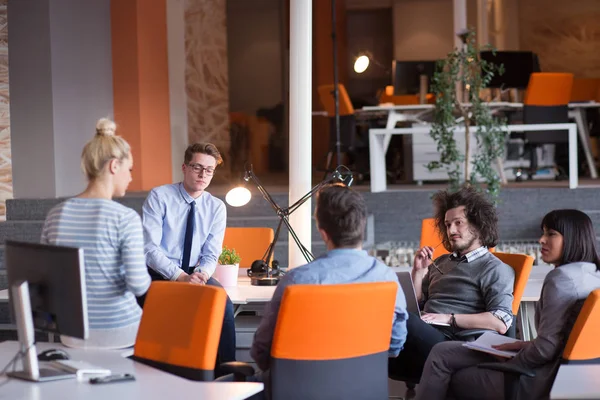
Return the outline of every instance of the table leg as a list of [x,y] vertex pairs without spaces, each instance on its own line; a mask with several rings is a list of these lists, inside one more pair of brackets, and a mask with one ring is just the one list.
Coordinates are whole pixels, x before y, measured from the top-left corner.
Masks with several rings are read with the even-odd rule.
[[528,323],[527,315],[527,311],[526,302],[521,302],[519,309],[518,318],[518,322],[520,326],[521,336],[521,340],[527,341],[530,340],[529,321]]
[[580,140],[582,141],[582,145],[588,166],[590,170],[591,178],[596,179],[598,176],[596,167],[593,158],[591,151],[591,144],[589,138],[588,126],[586,120],[585,113],[585,109],[581,108],[576,108],[569,112],[571,118],[574,118],[577,125],[577,128]]
[[391,135],[379,135],[369,132],[369,146],[370,166],[370,170],[371,192],[381,192],[387,189],[385,162],[385,153],[386,149],[384,145],[385,137]]
[[569,141],[568,140],[569,153],[569,188],[573,189],[577,188],[578,184],[578,167],[577,144],[577,135],[575,126],[568,129]]

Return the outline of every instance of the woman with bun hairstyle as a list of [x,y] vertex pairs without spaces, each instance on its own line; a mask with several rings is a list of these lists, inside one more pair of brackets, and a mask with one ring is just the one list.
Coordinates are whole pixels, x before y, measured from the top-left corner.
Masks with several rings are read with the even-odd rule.
[[42,243],[80,248],[84,249],[86,290],[89,325],[89,339],[83,340],[62,336],[61,341],[66,345],[72,347],[111,349],[130,347],[134,344],[142,312],[135,298],[145,294],[151,282],[145,263],[143,248],[143,234],[140,216],[133,210],[111,199],[125,195],[132,176],[133,161],[129,145],[122,137],[115,135],[116,127],[114,122],[105,118],[98,121],[95,135],[84,147],[81,158],[81,166],[88,180],[88,186],[82,193],[54,207],[46,217],[41,239]]
[[[571,209],[562,209],[549,212],[541,222],[542,235],[539,240],[541,247],[541,257],[544,262],[556,266],[544,279],[539,300],[536,306],[535,321],[538,336],[530,341],[521,341],[494,346],[498,350],[517,351],[516,357],[504,362],[535,371],[535,378],[521,377],[519,399],[547,399],[559,366],[560,358],[569,335],[586,298],[594,290],[600,288],[600,260],[597,252],[595,232],[590,218],[582,211]],[[417,392],[416,399],[436,400],[449,398],[458,399],[499,400],[504,399],[504,376],[502,372],[476,367],[480,363],[498,361],[494,356],[463,347],[461,342],[438,343],[429,354]]]

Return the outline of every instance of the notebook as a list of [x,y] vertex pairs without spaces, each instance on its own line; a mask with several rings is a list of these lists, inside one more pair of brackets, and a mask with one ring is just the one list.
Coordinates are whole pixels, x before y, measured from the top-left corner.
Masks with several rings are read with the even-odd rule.
[[513,358],[517,353],[517,351],[498,350],[492,347],[494,345],[517,342],[521,340],[508,337],[492,332],[485,332],[476,340],[472,342],[468,342],[463,344],[463,346],[473,350],[475,350],[507,358]]
[[[403,271],[401,272],[397,272],[398,279],[401,287],[405,295],[407,304],[407,311],[415,314],[421,315],[421,312],[414,288],[412,279],[410,271]],[[450,326],[450,324],[441,322],[434,322],[424,321],[431,325],[444,326]]]

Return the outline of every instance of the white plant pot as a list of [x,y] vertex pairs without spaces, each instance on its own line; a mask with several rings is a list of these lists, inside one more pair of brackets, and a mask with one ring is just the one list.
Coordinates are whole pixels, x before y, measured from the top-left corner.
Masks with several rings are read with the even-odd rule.
[[237,286],[238,272],[239,268],[239,264],[229,265],[225,265],[217,264],[216,271],[215,270],[216,279],[220,282],[222,286]]

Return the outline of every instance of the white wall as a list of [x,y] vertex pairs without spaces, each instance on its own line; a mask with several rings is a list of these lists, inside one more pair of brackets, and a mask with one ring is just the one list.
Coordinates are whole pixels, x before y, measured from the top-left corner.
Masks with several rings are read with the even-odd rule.
[[77,0],[8,0],[9,54],[11,137],[14,194],[15,198],[33,198],[56,197],[73,195],[85,189],[85,178],[80,169],[80,157],[83,145],[94,136],[96,119],[113,114],[111,39],[110,32],[110,0],[91,0],[84,2]]
[[404,61],[433,60],[443,58],[452,50],[454,44],[453,23],[453,2],[449,0],[394,0],[393,7],[394,29],[394,59]]
[[258,108],[270,108],[282,101],[282,69],[280,5],[282,0],[227,0],[227,26],[229,81],[230,108],[232,112],[240,111],[254,114]]

